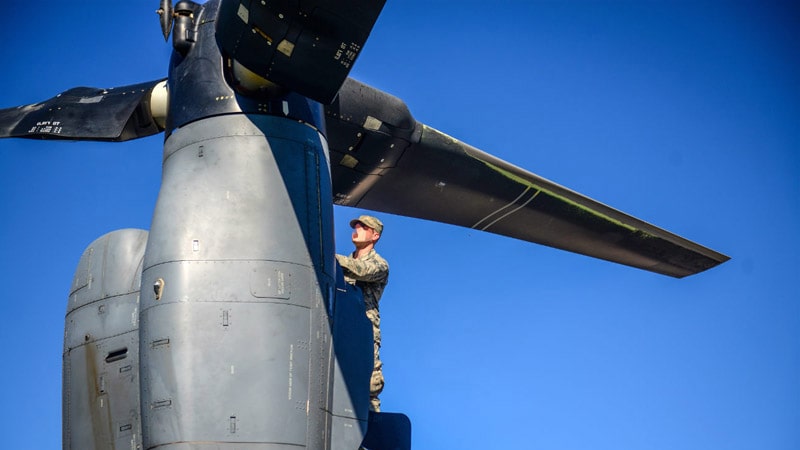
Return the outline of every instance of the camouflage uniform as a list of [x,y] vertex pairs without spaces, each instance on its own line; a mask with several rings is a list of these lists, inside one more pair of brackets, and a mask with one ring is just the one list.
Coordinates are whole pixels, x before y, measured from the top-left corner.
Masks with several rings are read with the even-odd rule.
[[384,386],[384,380],[382,372],[382,364],[379,353],[381,342],[380,323],[379,302],[385,287],[388,282],[389,268],[388,264],[373,248],[368,254],[360,258],[336,254],[337,260],[344,270],[345,281],[358,287],[362,290],[366,309],[366,314],[373,326],[374,348],[374,366],[370,386],[370,395],[371,409],[376,412],[380,412],[380,401],[378,397]]

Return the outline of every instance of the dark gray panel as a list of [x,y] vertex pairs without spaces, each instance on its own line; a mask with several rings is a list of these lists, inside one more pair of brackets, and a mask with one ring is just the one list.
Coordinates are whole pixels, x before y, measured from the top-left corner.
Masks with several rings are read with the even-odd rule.
[[411,423],[407,416],[397,413],[377,413],[371,412],[369,416],[369,426],[367,435],[364,440],[361,446],[366,450],[411,450]]
[[331,448],[358,448],[366,432],[369,413],[369,384],[374,364],[372,324],[366,317],[364,303],[359,289],[344,282],[342,271],[338,266],[336,292],[334,306],[333,342],[334,362],[333,396],[331,411],[333,418],[331,430]]

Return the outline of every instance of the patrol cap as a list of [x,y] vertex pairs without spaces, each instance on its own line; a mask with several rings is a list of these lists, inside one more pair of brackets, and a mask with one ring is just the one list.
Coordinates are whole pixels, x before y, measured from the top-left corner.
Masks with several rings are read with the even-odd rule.
[[356,223],[361,223],[374,230],[379,234],[382,234],[383,229],[383,225],[381,221],[373,216],[366,215],[362,215],[357,218],[350,221],[351,228],[355,227]]

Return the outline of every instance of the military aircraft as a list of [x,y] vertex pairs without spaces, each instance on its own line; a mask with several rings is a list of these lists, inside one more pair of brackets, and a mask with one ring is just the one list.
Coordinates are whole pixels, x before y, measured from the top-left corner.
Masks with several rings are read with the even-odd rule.
[[[66,448],[102,448],[126,445],[172,448],[198,448],[211,441],[220,448],[302,446],[309,448],[357,448],[368,431],[380,429],[382,415],[367,415],[364,395],[368,338],[357,294],[343,284],[332,259],[332,202],[460,225],[552,246],[677,277],[693,274],[724,262],[727,257],[603,205],[514,166],[417,122],[399,99],[346,77],[382,5],[339,2],[302,10],[214,0],[204,5],[162,3],[162,26],[175,48],[168,78],[111,89],[77,88],[40,104],[2,110],[3,136],[84,140],[126,140],[161,132],[166,134],[162,187],[150,230],[121,230],[101,237],[87,248],[76,272],[68,307],[64,363],[65,389],[64,444]],[[385,439],[404,441],[408,433],[402,417],[386,416],[385,422],[402,424],[404,431],[390,430]]]

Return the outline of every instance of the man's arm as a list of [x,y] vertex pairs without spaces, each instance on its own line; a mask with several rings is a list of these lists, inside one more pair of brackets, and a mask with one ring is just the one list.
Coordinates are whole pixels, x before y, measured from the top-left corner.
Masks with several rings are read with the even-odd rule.
[[375,282],[387,279],[389,267],[385,260],[378,258],[357,259],[350,256],[336,254],[336,259],[345,271],[347,275],[359,281]]

